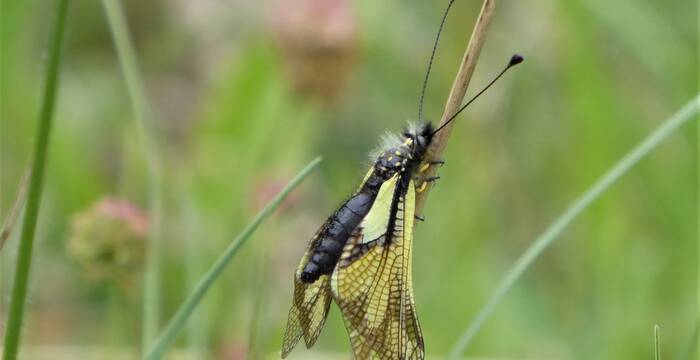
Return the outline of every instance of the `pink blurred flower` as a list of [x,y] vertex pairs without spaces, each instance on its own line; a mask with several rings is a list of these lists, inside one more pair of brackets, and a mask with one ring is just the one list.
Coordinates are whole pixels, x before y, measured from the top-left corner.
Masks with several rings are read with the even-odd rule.
[[109,197],[105,197],[90,207],[74,215],[72,220],[70,237],[68,243],[68,252],[84,271],[87,278],[96,281],[114,281],[123,286],[129,286],[142,271],[145,253],[145,241],[148,231],[148,217],[143,211],[130,202]]
[[272,23],[273,34],[283,54],[288,73],[297,90],[316,96],[324,100],[333,100],[344,87],[352,69],[354,54],[356,50],[356,21],[350,0],[300,0],[294,1],[280,0],[274,8]]

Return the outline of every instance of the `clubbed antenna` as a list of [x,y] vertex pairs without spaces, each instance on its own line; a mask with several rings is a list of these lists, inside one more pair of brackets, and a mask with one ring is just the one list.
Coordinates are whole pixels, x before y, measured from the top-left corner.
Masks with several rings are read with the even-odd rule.
[[433,136],[451,122],[465,109],[474,101],[488,89],[508,70],[512,67],[519,64],[524,61],[524,57],[518,54],[514,54],[509,61],[505,68],[486,86],[473,97],[454,114],[437,129],[433,132]]
[[450,0],[443,15],[436,37],[428,64],[424,80],[422,86],[419,102],[418,114],[418,118],[419,122],[423,120],[422,114],[423,108],[424,98],[431,69],[434,58],[438,44],[440,36],[442,31],[448,14],[451,7],[455,0]]

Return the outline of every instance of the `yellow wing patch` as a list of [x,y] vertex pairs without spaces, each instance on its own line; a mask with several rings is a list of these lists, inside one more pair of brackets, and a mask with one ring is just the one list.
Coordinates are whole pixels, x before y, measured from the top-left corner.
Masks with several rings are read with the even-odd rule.
[[382,184],[379,190],[376,198],[370,210],[359,226],[362,229],[363,237],[359,242],[366,243],[376,239],[383,235],[386,231],[390,217],[391,207],[398,179],[398,174],[391,178]]
[[[363,229],[359,228],[348,241],[338,264],[332,275],[331,282],[334,299],[341,309],[356,359],[424,359],[424,348],[422,335],[416,314],[411,281],[411,262],[412,235],[415,201],[415,184],[411,181],[405,194],[399,200],[393,234],[384,234],[368,242],[361,242],[364,236]],[[384,213],[389,216],[391,207],[377,204],[377,214]],[[373,205],[370,215],[376,210]],[[394,181],[392,189],[397,186]]]

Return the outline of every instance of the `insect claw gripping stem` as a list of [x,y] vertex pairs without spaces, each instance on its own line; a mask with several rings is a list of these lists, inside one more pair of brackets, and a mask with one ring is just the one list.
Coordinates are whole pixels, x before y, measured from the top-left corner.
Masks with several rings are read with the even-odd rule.
[[423,192],[428,188],[428,184],[434,184],[439,178],[440,180],[440,176],[433,176],[421,180],[420,185],[416,187],[416,191],[417,193],[421,193]]
[[442,160],[436,160],[434,161],[426,162],[422,164],[418,171],[421,173],[423,173],[429,170],[431,167],[436,166],[440,166],[444,165],[445,162]]

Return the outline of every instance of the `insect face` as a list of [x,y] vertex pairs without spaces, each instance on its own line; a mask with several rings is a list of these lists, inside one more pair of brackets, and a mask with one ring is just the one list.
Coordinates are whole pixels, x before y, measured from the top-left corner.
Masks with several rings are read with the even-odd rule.
[[428,147],[432,141],[434,132],[433,126],[429,121],[427,123],[422,124],[416,128],[414,133],[410,135],[414,140],[414,144],[412,149],[413,157],[417,159],[422,160]]

